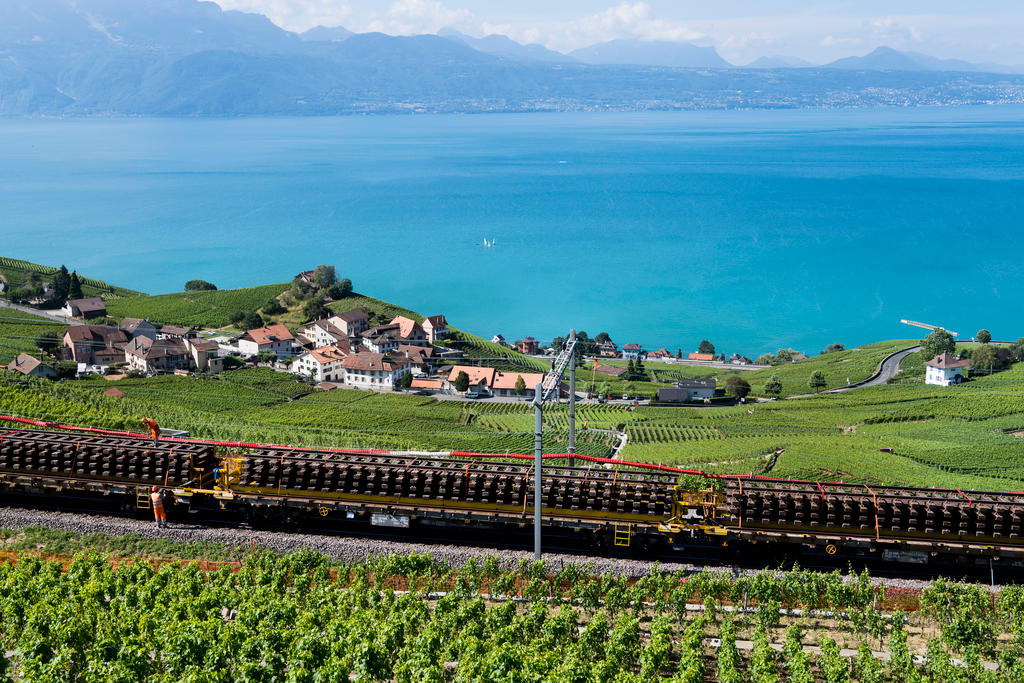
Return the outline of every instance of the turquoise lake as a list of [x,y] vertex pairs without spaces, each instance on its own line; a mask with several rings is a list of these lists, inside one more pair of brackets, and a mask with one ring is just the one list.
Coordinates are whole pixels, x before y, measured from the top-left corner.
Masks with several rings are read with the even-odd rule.
[[426,314],[445,313],[451,324],[483,336],[551,338],[574,326],[592,335],[607,330],[616,342],[691,351],[706,337],[722,352],[755,355],[787,345],[813,355],[833,341],[853,345],[881,339],[919,336],[898,321],[907,318],[948,326],[968,339],[985,326],[1000,340],[1024,336],[1024,107],[966,107],[869,110],[611,114],[554,114],[199,120],[183,119],[0,120],[0,254],[67,267],[151,294],[181,290],[186,279],[205,278],[222,288],[283,281],[320,263],[334,264],[361,292],[402,304]]

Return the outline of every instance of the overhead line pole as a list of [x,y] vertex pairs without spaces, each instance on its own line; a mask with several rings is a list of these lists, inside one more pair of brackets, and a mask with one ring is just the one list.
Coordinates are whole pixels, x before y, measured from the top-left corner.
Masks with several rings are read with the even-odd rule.
[[543,421],[542,416],[543,394],[543,382],[536,383],[534,404],[535,410],[535,447],[534,478],[535,517],[534,522],[534,557],[536,561],[540,561],[542,557],[541,542],[542,511],[541,502],[542,440]]
[[575,406],[576,402],[575,379],[576,354],[575,337],[575,331],[571,329],[569,342],[571,350],[569,364],[569,389],[570,393],[569,402],[569,420],[568,463],[569,467],[573,467],[575,463],[574,457],[575,451]]

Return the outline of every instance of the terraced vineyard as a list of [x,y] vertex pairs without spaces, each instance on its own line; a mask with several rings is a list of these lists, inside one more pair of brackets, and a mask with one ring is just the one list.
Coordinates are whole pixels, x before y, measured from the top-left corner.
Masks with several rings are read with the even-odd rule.
[[[55,273],[59,271],[58,267],[40,265],[17,259],[0,256],[0,273],[11,287],[15,288],[23,284],[30,275],[37,274],[45,281],[50,281]],[[132,296],[141,295],[141,293],[133,290],[114,286],[97,279],[81,276],[83,296]],[[72,264],[68,264],[69,270],[75,270]]]
[[270,300],[275,298],[288,288],[289,284],[274,284],[229,290],[184,292],[151,296],[145,295],[115,298],[107,301],[107,309],[110,316],[120,319],[126,317],[147,318],[156,324],[194,325],[217,328],[230,324],[230,316],[236,312],[249,312],[256,311]]

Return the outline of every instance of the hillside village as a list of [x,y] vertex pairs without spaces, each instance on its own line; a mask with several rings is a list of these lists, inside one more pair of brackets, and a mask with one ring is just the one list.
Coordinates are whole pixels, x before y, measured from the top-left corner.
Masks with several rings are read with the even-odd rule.
[[[255,364],[293,375],[322,389],[344,388],[377,391],[408,390],[418,394],[470,398],[526,398],[541,379],[546,357],[554,355],[565,340],[558,337],[546,346],[531,336],[509,342],[499,333],[490,339],[493,348],[524,354],[513,364],[466,356],[464,344],[442,313],[415,319],[411,313],[383,316],[356,306],[343,308],[352,283],[338,280],[330,265],[297,274],[288,289],[261,309],[267,315],[299,308],[306,321],[289,325],[266,320],[257,313],[233,314],[235,330],[160,323],[137,317],[110,318],[103,296],[81,296],[83,279],[65,269],[55,270],[52,284],[36,277],[31,286],[31,294],[49,297],[38,307],[58,312],[74,323],[65,327],[58,343],[47,349],[52,359],[21,352],[6,368],[26,376],[57,378],[95,373],[111,377],[147,377],[163,374],[195,374],[215,376],[226,370]],[[735,352],[727,358],[705,339],[692,354],[660,348],[651,351],[636,342],[618,346],[603,332],[591,340],[584,331],[578,335],[586,369],[593,374],[587,397],[604,401],[608,382],[649,380],[643,362],[652,361],[664,366],[708,367],[709,371],[761,369],[805,360],[809,357],[790,348],[760,356],[756,362]],[[653,398],[671,405],[729,397],[743,398],[751,387],[732,375],[724,388],[711,376],[675,376],[637,399]],[[924,382],[945,387],[965,381],[972,360],[944,347],[925,363]],[[1006,366],[1014,352],[1005,347],[993,347],[988,365]],[[186,290],[217,290],[212,284],[196,279],[186,284]],[[821,354],[843,351],[843,345],[833,344]],[[811,387],[818,391],[827,385],[812,378]],[[64,292],[59,310],[53,303]],[[105,284],[89,280],[92,289]],[[772,394],[769,382],[764,393]]]

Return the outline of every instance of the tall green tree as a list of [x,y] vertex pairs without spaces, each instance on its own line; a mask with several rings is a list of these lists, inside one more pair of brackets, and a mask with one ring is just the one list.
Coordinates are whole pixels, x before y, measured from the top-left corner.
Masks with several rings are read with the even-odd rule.
[[792,350],[788,349],[779,349],[776,354],[776,360],[779,362],[790,362],[793,358],[793,354]]
[[808,386],[816,391],[828,385],[824,373],[820,369],[812,373],[808,381]]
[[460,392],[464,392],[468,390],[469,386],[469,378],[468,374],[464,371],[460,371],[457,376],[455,382],[455,389]]
[[53,283],[53,302],[59,306],[63,306],[67,301],[69,296],[71,281],[69,272],[63,264],[54,276]]
[[990,332],[986,329],[982,329],[977,332],[976,340],[982,344],[989,344],[992,338]]
[[989,373],[995,370],[1003,369],[1003,362],[1000,358],[996,349],[989,345],[985,344],[973,349],[970,354],[971,367],[972,371]]
[[313,271],[312,280],[314,286],[318,289],[325,289],[330,287],[338,281],[335,267],[332,265],[322,265],[317,266]]
[[408,389],[412,386],[413,378],[412,373],[406,372],[400,377],[399,382],[399,386],[404,389]]
[[783,389],[781,381],[778,375],[772,375],[764,386],[764,393],[770,396],[776,397],[781,394]]
[[515,393],[519,396],[523,396],[526,392],[526,385],[522,375],[517,375],[517,378],[515,382],[514,387]]
[[185,291],[216,291],[217,289],[216,285],[207,281],[199,279],[194,280],[190,280],[185,283]]
[[82,284],[81,280],[77,273],[77,272],[72,272],[70,278],[70,282],[68,296],[69,299],[83,299]]
[[703,354],[715,355],[715,346],[709,341],[705,339],[700,342],[698,349],[698,353]]
[[601,344],[612,341],[610,335],[606,332],[602,332],[595,336],[593,341],[598,344]]
[[947,353],[951,354],[955,352],[955,341],[953,336],[949,332],[942,328],[936,328],[922,340],[922,349],[929,360],[943,353]]
[[776,361],[776,356],[770,353],[766,353],[759,356],[755,363],[758,365],[773,365]]

